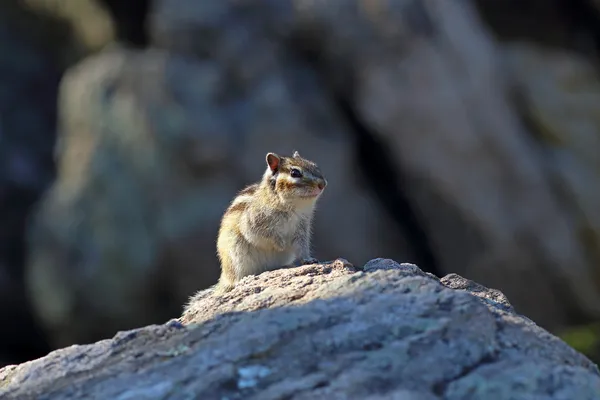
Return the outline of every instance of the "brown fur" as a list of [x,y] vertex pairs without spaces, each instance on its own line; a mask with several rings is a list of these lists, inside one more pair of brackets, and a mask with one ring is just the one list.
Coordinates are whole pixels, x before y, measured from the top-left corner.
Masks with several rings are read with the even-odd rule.
[[241,195],[250,195],[254,194],[257,190],[259,186],[257,183],[250,185],[241,190],[238,194],[238,196]]
[[248,207],[248,203],[244,202],[240,202],[242,203],[233,204],[228,208],[227,213],[231,214],[234,213],[246,210]]

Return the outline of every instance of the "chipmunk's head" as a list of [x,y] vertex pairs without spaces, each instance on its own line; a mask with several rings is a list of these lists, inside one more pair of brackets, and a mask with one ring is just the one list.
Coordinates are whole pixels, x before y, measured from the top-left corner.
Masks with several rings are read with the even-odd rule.
[[283,157],[273,153],[266,154],[267,169],[265,173],[265,178],[269,183],[271,189],[277,193],[282,200],[292,201],[302,204],[307,204],[314,203],[320,196],[327,185],[327,181],[321,172],[318,166],[313,162],[302,158],[296,150],[291,157]]

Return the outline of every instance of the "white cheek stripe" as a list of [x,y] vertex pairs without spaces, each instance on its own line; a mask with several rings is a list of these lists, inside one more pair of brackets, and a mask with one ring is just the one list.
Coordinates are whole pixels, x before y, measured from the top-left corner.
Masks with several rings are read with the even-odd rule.
[[[283,179],[289,182],[294,183],[298,183],[302,181],[302,178],[294,178],[288,175],[283,175],[285,176],[282,176],[278,179]],[[306,177],[307,177],[312,180],[316,180],[317,178],[311,172],[307,171],[302,171],[303,175]]]
[[297,183],[301,181],[301,178],[294,178],[290,176],[286,175],[284,176],[282,176],[278,179],[281,179],[287,182],[293,183]]

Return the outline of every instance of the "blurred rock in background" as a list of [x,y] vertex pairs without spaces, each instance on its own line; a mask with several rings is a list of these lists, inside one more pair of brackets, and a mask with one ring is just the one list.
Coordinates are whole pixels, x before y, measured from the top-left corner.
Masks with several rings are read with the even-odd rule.
[[94,0],[7,0],[0,3],[0,216],[0,344],[0,365],[20,362],[46,354],[51,348],[31,309],[24,282],[24,267],[27,257],[25,245],[26,222],[33,205],[50,185],[55,177],[53,154],[56,132],[58,87],[63,71],[78,60],[99,49],[113,37],[111,20],[108,15]]
[[26,219],[33,204],[52,181],[54,174],[52,154],[55,137],[56,113],[56,96],[62,70],[66,67],[64,60],[75,52],[70,25],[56,15],[36,12],[22,2],[6,0],[0,4],[0,219],[0,341],[0,364],[20,361],[45,354],[49,348],[33,316],[25,292],[23,276],[26,257],[24,241]]
[[[18,361],[54,347],[89,342],[113,335],[115,331],[157,322],[179,315],[189,295],[216,282],[219,270],[214,248],[219,219],[237,189],[261,177],[266,151],[289,153],[296,150],[320,164],[330,183],[315,218],[314,253],[321,260],[342,256],[357,265],[377,256],[412,262],[439,276],[454,272],[504,292],[519,311],[553,332],[600,319],[600,119],[600,91],[596,54],[600,40],[597,12],[591,0],[465,1],[318,2],[291,0],[197,2],[192,0],[118,1],[43,0],[14,1],[11,10],[32,19],[1,26],[0,46],[15,46],[9,54],[29,54],[23,61],[0,76],[0,86],[10,102],[0,98],[0,162],[25,155],[0,171],[0,213],[6,216],[0,257],[0,285],[7,285],[15,295],[0,297],[0,310],[20,305],[21,331],[33,335],[41,325],[47,337],[30,336]],[[0,362],[4,353],[6,339],[0,336]],[[56,179],[49,189],[55,173],[51,152],[56,151]],[[16,120],[12,108],[29,117]],[[68,69],[59,89],[58,79]]]

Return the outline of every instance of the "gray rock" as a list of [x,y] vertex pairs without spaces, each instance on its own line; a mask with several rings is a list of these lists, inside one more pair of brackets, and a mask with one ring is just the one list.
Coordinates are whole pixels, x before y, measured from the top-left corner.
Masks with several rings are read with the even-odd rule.
[[515,310],[504,294],[498,290],[484,287],[484,286],[455,274],[449,274],[441,279],[441,283],[452,289],[458,289],[465,290],[489,303],[494,306],[499,308],[505,311],[512,312]]
[[[0,370],[0,397],[7,400],[23,398],[53,399],[94,398],[134,399],[189,399],[196,398],[237,399],[423,399],[597,399],[600,392],[600,371],[589,360],[529,320],[500,305],[485,300],[499,298],[500,294],[456,276],[438,280],[423,273],[413,265],[379,259],[368,262],[368,268],[356,268],[344,260],[274,271],[247,277],[232,291],[222,296],[214,296],[206,289],[191,300],[180,320],[185,326],[171,322],[120,333],[113,338],[89,345],[70,347],[56,351],[41,359]],[[444,282],[462,289],[449,289]]]

